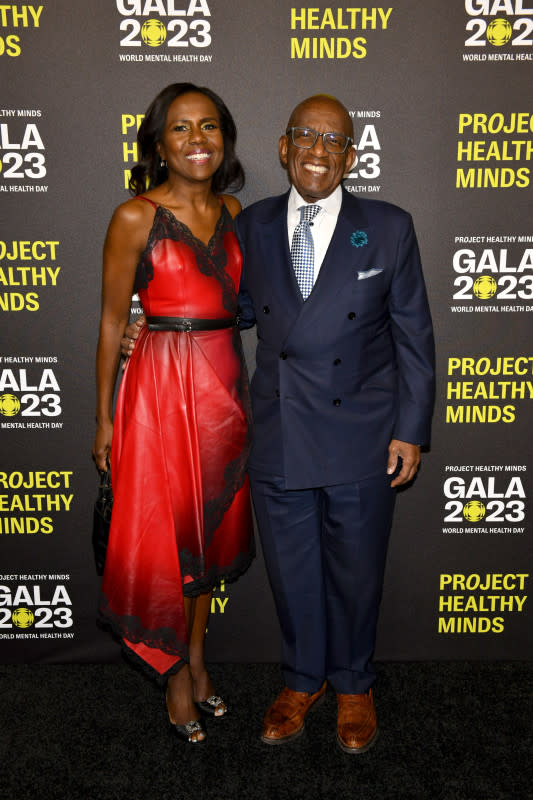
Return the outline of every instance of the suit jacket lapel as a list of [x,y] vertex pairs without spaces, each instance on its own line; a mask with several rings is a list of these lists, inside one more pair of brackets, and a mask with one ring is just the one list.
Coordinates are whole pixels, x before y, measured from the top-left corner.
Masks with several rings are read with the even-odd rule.
[[264,263],[268,265],[269,273],[269,279],[278,292],[281,302],[290,309],[291,314],[300,309],[304,302],[293,270],[288,242],[287,215],[287,209],[289,192],[280,197],[275,207],[261,219],[260,242]]
[[336,295],[353,282],[359,265],[365,266],[367,262],[366,246],[357,247],[352,244],[351,237],[356,232],[367,232],[368,222],[357,200],[343,189],[343,199],[336,226],[316,283],[307,301],[303,301],[292,266],[288,241],[287,218],[288,193],[279,197],[277,202],[260,220],[258,233],[263,262],[268,270],[268,279],[276,295],[276,299],[288,324],[285,341],[289,339],[295,327],[301,324],[314,323],[317,316],[322,319],[326,311],[334,307]]
[[355,272],[359,265],[365,265],[367,261],[366,245],[358,247],[352,243],[352,237],[355,232],[367,233],[368,227],[368,222],[358,201],[343,189],[343,199],[336,226],[313,290],[305,304],[306,309],[312,312],[315,308],[322,312],[332,304],[337,293],[346,288],[347,283],[354,280]]

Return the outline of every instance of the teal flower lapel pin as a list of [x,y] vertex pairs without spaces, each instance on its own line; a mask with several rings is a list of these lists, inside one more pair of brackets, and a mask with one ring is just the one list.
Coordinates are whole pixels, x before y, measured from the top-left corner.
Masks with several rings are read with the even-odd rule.
[[353,246],[358,248],[364,246],[368,244],[368,237],[365,231],[360,230],[356,230],[351,234],[350,241]]

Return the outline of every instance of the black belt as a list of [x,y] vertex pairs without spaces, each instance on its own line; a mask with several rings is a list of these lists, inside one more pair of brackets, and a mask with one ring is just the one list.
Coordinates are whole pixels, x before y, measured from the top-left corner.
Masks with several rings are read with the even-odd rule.
[[239,319],[238,317],[215,319],[207,319],[157,316],[148,316],[146,320],[150,331],[181,331],[185,332],[194,331],[202,331],[222,329],[237,326]]

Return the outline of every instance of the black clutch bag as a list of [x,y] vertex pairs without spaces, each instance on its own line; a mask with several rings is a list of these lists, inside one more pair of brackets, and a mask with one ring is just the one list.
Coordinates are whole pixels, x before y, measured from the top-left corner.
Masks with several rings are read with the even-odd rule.
[[113,498],[110,468],[105,472],[100,472],[100,480],[97,498],[94,507],[92,541],[97,575],[103,575],[109,534],[113,502]]

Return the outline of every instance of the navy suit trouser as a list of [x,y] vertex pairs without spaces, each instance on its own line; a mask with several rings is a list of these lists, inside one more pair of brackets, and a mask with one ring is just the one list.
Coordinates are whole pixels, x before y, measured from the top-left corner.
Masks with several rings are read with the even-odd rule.
[[294,691],[316,692],[326,678],[338,693],[364,693],[372,686],[375,676],[371,661],[373,655],[387,549],[396,491],[390,488],[391,477],[387,475],[347,484],[299,490],[285,490],[283,479],[250,469],[252,494],[267,569],[279,618],[282,637],[282,664],[286,685]]

